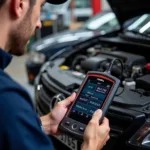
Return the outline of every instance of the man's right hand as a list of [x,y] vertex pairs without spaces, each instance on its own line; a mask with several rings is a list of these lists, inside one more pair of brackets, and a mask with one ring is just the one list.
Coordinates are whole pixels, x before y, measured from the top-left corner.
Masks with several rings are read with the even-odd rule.
[[101,150],[106,143],[109,139],[110,138],[109,135],[110,130],[109,123],[108,119],[106,118],[105,117],[102,123],[103,124],[99,124],[99,121],[102,115],[102,111],[101,110],[97,110],[93,115],[92,119],[91,120],[87,126],[84,133],[84,142],[83,142],[81,150]]

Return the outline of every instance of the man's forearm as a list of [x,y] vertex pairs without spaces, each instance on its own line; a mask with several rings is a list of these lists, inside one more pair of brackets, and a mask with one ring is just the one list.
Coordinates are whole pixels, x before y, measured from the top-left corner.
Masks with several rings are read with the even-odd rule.
[[51,123],[50,118],[50,113],[40,118],[42,123],[43,128],[46,135],[50,135],[51,133],[51,125],[50,121]]

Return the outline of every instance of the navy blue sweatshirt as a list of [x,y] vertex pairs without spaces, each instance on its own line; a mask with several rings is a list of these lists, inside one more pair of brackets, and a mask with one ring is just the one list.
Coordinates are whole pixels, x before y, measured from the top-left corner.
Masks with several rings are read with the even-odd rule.
[[0,50],[0,150],[52,150],[53,146],[51,141],[48,136],[47,137],[41,127],[41,123],[39,118],[34,109],[31,98],[24,88],[22,87],[18,84],[9,76],[4,72],[4,70],[11,61],[12,57],[11,55],[1,49]]

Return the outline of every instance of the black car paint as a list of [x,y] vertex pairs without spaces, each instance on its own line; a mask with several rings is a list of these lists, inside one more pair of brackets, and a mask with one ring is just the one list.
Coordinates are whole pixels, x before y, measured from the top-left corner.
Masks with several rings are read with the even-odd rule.
[[150,1],[148,0],[107,0],[112,10],[115,14],[121,26],[123,27],[124,22],[128,20],[137,16],[141,16],[143,14],[150,13]]

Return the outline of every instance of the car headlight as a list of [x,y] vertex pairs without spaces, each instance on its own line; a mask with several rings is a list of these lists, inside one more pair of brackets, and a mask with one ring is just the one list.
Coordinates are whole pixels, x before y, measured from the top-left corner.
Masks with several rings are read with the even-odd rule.
[[45,54],[36,52],[31,52],[29,55],[29,60],[35,64],[43,64],[45,62],[46,58]]

